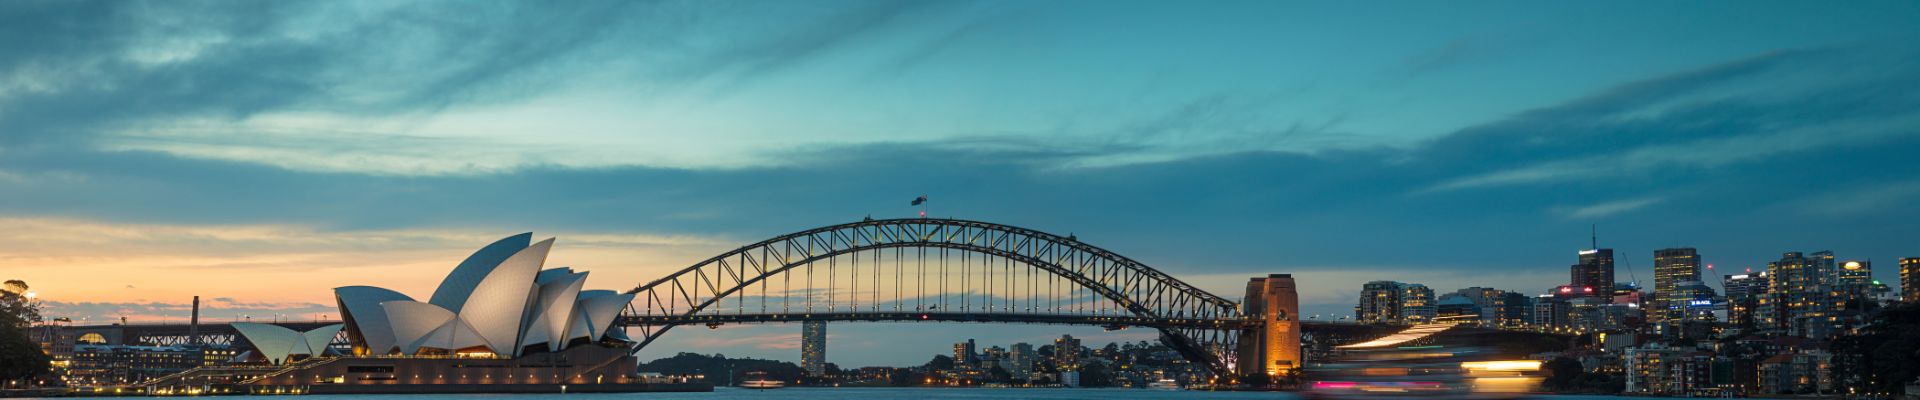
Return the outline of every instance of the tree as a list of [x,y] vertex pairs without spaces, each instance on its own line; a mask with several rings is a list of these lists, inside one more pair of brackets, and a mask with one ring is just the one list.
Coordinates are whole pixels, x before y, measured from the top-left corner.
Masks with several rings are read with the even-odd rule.
[[1836,382],[1845,389],[1859,393],[1883,393],[1900,394],[1904,392],[1906,383],[1913,382],[1920,373],[1920,304],[1907,304],[1902,306],[1883,308],[1872,314],[1872,322],[1857,334],[1836,338],[1832,343],[1835,358],[1833,363]]
[[1107,371],[1103,364],[1096,362],[1088,363],[1088,364],[1080,370],[1080,383],[1082,387],[1105,387],[1112,386],[1113,382],[1111,374]]
[[11,325],[24,328],[29,327],[34,323],[41,322],[40,303],[34,299],[28,297],[29,287],[23,280],[9,280],[0,285],[0,312],[13,317],[10,321]]
[[1007,370],[998,364],[994,365],[987,371],[988,379],[993,382],[1010,382],[1012,379],[1010,371]]
[[[0,321],[0,380],[13,381],[18,380],[23,381],[47,374],[51,367],[51,360],[28,335],[31,324],[39,319],[38,303],[24,297],[25,283],[16,280],[6,282],[8,290],[0,291]],[[17,282],[18,291],[13,290]]]
[[1543,384],[1548,390],[1563,391],[1573,390],[1579,381],[1580,376],[1584,374],[1584,368],[1579,361],[1566,357],[1558,357],[1546,363],[1545,368],[1550,372],[1551,376],[1544,380]]
[[953,358],[943,355],[936,355],[934,358],[924,365],[929,371],[939,371],[952,370],[955,364]]

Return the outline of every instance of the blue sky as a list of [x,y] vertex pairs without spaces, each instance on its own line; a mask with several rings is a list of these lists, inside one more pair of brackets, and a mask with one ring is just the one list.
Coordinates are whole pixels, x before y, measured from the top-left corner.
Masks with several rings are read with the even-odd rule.
[[[906,199],[929,193],[935,215],[992,221],[1075,235],[1223,293],[1252,275],[1290,271],[1303,279],[1308,313],[1345,313],[1364,280],[1397,278],[1449,290],[1474,284],[1536,293],[1562,281],[1591,224],[1646,281],[1654,248],[1692,245],[1721,271],[1761,267],[1784,251],[1833,250],[1845,259],[1874,259],[1878,278],[1893,282],[1895,258],[1920,256],[1920,162],[1920,6],[1910,2],[1758,2],[1458,3],[1160,2],[23,2],[0,3],[0,229],[15,246],[0,247],[0,275],[26,279],[66,312],[91,318],[178,318],[188,295],[220,298],[225,315],[325,314],[329,287],[365,283],[368,272],[409,293],[424,293],[459,257],[494,238],[525,231],[561,237],[555,260],[597,272],[588,286],[622,288],[765,236],[861,218],[911,216]],[[833,361],[849,365],[917,362],[955,340],[1034,341],[1062,332],[1138,340],[1152,335],[1044,327],[908,325],[836,330]],[[796,326],[689,332],[669,343],[694,349],[789,359]]]

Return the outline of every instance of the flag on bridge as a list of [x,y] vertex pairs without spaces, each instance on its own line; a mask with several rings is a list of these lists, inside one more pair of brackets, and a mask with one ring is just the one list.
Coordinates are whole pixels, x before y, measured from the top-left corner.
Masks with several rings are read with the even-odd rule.
[[911,205],[915,205],[915,206],[924,204],[928,201],[928,197],[926,195],[922,195],[911,201]]

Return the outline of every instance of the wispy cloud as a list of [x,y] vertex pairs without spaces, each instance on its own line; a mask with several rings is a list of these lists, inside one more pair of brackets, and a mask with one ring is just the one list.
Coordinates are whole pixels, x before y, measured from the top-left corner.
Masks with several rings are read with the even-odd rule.
[[1606,217],[1643,208],[1666,200],[1659,197],[1642,198],[1618,200],[1574,208],[1567,213],[1567,218],[1586,219]]

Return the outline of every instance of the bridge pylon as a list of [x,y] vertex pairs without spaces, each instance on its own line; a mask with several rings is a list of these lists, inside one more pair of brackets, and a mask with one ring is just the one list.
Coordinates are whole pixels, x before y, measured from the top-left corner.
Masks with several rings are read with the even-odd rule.
[[1243,315],[1261,322],[1257,327],[1241,331],[1241,337],[1238,341],[1236,373],[1242,376],[1265,374],[1274,382],[1292,375],[1302,364],[1301,338],[1302,328],[1298,316],[1298,296],[1294,280],[1290,274],[1271,274],[1265,277],[1252,277],[1246,286],[1246,295],[1242,304]]

